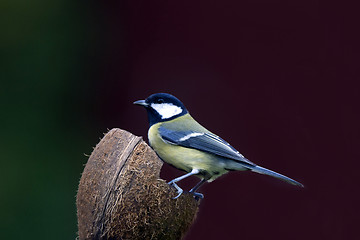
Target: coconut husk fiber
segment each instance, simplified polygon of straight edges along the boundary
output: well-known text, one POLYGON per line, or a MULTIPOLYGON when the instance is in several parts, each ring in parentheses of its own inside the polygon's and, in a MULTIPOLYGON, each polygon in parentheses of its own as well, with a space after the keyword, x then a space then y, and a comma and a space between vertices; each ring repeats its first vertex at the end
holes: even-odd
POLYGON ((94 149, 84 169, 80 182, 76 200, 78 221, 78 229, 79 239, 174 239, 181 239, 190 227, 194 220, 198 209, 199 201, 194 198, 192 194, 184 193, 177 199, 172 199, 177 195, 176 190, 160 178, 160 171, 163 163, 154 152, 141 138, 121 129, 111 129, 103 138, 94 149))

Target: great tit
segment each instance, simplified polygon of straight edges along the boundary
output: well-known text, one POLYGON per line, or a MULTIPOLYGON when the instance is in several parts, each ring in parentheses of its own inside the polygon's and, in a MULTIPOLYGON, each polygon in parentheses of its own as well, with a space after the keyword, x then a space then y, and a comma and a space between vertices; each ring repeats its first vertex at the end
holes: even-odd
POLYGON ((254 172, 271 176, 297 186, 303 187, 302 184, 290 178, 275 172, 259 166, 247 159, 228 143, 218 136, 209 131, 192 118, 183 103, 174 96, 166 93, 157 93, 150 96, 145 100, 138 100, 133 103, 142 106, 147 110, 149 124, 148 137, 150 145, 162 160, 179 169, 187 173, 169 182, 170 185, 174 186, 177 190, 178 194, 175 198, 179 197, 183 191, 176 183, 190 176, 195 175, 199 177, 201 181, 189 191, 196 197, 203 198, 201 193, 196 192, 201 185, 206 182, 211 182, 220 176, 230 171, 238 170, 243 171, 249 170, 254 172))

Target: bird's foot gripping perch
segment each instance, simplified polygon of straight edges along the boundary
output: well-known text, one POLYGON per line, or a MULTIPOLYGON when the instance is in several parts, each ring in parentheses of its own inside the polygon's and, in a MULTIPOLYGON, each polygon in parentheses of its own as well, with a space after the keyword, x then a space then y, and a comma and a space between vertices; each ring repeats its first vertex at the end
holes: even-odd
MULTIPOLYGON (((182 189, 175 183, 186 178, 192 175, 195 175, 199 173, 200 171, 197 169, 193 169, 191 172, 179 177, 174 179, 167 184, 174 186, 177 189, 178 195, 172 199, 176 199, 179 197, 180 197, 183 192, 183 189, 182 189)), ((202 179, 194 188, 192 188, 189 192, 193 194, 195 198, 198 198, 202 199, 204 198, 203 194, 199 193, 196 192, 196 191, 206 180, 202 179)))
POLYGON ((195 198, 198 198, 203 199, 204 197, 204 195, 195 191, 203 184, 207 181, 206 179, 202 179, 199 183, 196 183, 198 184, 194 186, 189 192, 193 194, 195 198))
MULTIPOLYGON (((176 198, 180 197, 183 192, 183 189, 180 188, 174 181, 175 180, 173 180, 168 183, 168 184, 176 188, 177 190, 178 195, 172 199, 178 199, 176 198)), ((202 199, 204 198, 204 195, 202 193, 194 192, 196 191, 192 189, 188 192, 193 194, 195 198, 202 199)))
POLYGON ((194 195, 195 199, 203 199, 204 197, 205 196, 201 193, 195 192, 191 192, 191 190, 188 192, 191 193, 194 195))
POLYGON ((175 187, 177 190, 178 195, 172 199, 178 199, 176 198, 180 197, 183 192, 183 188, 182 190, 174 181, 175 179, 171 181, 168 183, 168 184, 175 187))

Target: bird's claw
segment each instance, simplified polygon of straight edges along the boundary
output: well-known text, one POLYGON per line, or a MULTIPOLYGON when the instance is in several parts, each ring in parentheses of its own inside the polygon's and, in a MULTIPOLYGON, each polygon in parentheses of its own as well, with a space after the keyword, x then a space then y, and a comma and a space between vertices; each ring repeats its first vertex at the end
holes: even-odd
POLYGON ((192 193, 195 199, 203 199, 204 197, 205 196, 201 193, 194 192, 192 193))
POLYGON ((176 199, 182 195, 183 191, 182 189, 180 190, 178 190, 178 195, 172 199, 176 199))
POLYGON ((196 192, 192 189, 188 192, 191 193, 192 193, 195 199, 203 199, 204 197, 205 196, 201 193, 196 192))
MULTIPOLYGON (((176 199, 178 198, 182 195, 183 191, 184 190, 180 188, 174 181, 170 181, 168 184, 176 188, 178 195, 172 199, 176 199)), ((200 193, 196 192, 192 189, 188 192, 191 193, 192 193, 195 199, 203 199, 204 197, 204 195, 200 193)))
POLYGON ((170 181, 168 184, 176 188, 178 193, 178 195, 172 199, 178 199, 176 198, 180 197, 183 192, 183 191, 174 181, 170 181))

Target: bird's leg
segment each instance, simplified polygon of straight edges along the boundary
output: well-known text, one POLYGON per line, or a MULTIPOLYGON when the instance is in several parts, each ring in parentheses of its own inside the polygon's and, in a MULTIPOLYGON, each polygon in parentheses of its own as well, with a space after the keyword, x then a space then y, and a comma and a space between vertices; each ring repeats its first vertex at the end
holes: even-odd
POLYGON ((174 186, 177 189, 178 193, 178 194, 174 199, 178 198, 183 192, 183 190, 175 183, 182 180, 190 176, 198 174, 200 171, 197 169, 193 169, 192 171, 184 175, 174 179, 167 184, 174 186))
POLYGON ((204 184, 207 180, 205 179, 203 179, 195 185, 189 192, 196 192, 196 190, 200 188, 200 186, 204 184))
POLYGON ((196 190, 200 188, 200 186, 204 184, 207 180, 205 178, 203 179, 194 186, 194 187, 188 192, 193 193, 194 196, 202 199, 204 198, 203 194, 199 193, 196 192, 196 190))

